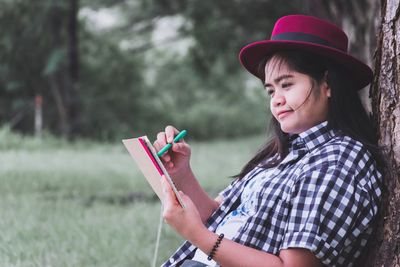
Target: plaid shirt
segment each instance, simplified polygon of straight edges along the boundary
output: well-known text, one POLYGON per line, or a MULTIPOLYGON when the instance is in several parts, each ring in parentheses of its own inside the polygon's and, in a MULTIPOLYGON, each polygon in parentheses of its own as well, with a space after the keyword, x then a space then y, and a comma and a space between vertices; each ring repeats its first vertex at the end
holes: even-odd
MULTIPOLYGON (((282 249, 298 247, 308 249, 327 266, 352 266, 355 260, 359 256, 372 232, 371 222, 377 213, 381 192, 379 185, 382 178, 370 153, 361 143, 336 131, 327 129, 326 121, 296 136, 292 142, 288 154, 278 166, 270 169, 264 169, 257 167, 240 180, 236 179, 224 190, 220 193, 225 200, 209 218, 206 225, 210 231, 215 231, 225 216, 236 207, 246 182, 258 175, 265 176, 265 180, 257 190, 256 213, 249 217, 232 241, 276 255, 282 249)), ((162 266, 167 267, 180 265, 184 259, 190 259, 193 255, 196 247, 186 241, 162 266)))

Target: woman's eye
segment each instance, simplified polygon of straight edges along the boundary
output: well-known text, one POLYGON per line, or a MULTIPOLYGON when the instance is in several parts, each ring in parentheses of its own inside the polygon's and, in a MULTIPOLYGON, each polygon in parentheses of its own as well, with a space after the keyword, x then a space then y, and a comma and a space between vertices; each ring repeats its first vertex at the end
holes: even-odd
POLYGON ((289 83, 285 83, 281 85, 283 89, 284 88, 287 88, 291 86, 293 84, 289 83))
POLYGON ((274 92, 274 90, 272 89, 268 89, 266 90, 268 95, 271 96, 272 96, 272 95, 274 92))

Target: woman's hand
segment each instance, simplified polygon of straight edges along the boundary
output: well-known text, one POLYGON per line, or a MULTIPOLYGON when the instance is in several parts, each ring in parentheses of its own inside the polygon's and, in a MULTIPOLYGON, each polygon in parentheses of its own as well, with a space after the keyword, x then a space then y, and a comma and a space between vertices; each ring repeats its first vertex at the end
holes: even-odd
POLYGON ((191 242, 196 243, 196 240, 201 237, 201 233, 207 230, 202 221, 199 213, 195 205, 189 197, 180 191, 180 196, 186 208, 182 208, 177 200, 175 195, 170 185, 164 176, 162 176, 162 184, 164 196, 163 205, 163 217, 165 221, 179 233, 182 237, 191 242))
MULTIPOLYGON (((190 162, 191 150, 189 146, 183 139, 177 143, 174 143, 172 146, 161 158, 169 174, 174 177, 182 177, 190 171, 190 162)), ((172 143, 174 138, 179 132, 177 129, 172 126, 168 126, 165 128, 165 132, 159 132, 157 135, 157 139, 153 145, 157 151, 161 150, 167 143, 172 143)))
MULTIPOLYGON (((186 194, 191 196, 189 200, 190 205, 195 204, 196 208, 195 207, 196 212, 200 214, 202 221, 205 222, 220 204, 212 199, 208 195, 200 185, 191 169, 190 165, 191 147, 183 140, 173 144, 171 149, 170 149, 160 157, 168 173, 173 180, 177 188, 186 194)), ((172 126, 167 126, 164 132, 158 132, 157 139, 154 143, 155 150, 159 151, 168 143, 172 143, 173 139, 180 132, 172 126)), ((173 194, 173 199, 176 197, 173 194)), ((187 199, 187 196, 183 197, 187 199)), ((168 212, 167 214, 166 213, 168 219, 168 212)))

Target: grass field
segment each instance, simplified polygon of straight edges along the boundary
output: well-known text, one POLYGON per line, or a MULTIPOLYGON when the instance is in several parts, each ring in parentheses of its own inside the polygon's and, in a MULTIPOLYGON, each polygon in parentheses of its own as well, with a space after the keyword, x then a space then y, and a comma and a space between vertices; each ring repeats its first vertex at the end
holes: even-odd
MULTIPOLYGON (((50 138, 40 142, 31 138, 20 137, 3 130, 0 135, 0 266, 123 266, 150 266, 152 261, 160 209, 159 203, 122 144, 101 144, 82 142, 71 144, 50 138)), ((236 174, 263 141, 261 137, 254 137, 226 141, 222 140, 206 143, 192 143, 192 166, 202 185, 213 196, 231 181, 228 176, 236 174)), ((168 226, 164 224, 161 240, 161 245, 157 263, 158 267, 174 251, 182 241, 168 226)))

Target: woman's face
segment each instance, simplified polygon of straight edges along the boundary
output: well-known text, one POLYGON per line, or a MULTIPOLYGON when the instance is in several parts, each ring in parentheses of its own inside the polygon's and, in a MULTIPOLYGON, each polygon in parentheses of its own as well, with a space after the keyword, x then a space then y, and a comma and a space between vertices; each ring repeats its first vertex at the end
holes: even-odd
POLYGON ((328 112, 328 100, 330 96, 330 89, 325 80, 319 84, 307 75, 291 70, 285 62, 274 56, 267 63, 265 67, 265 88, 270 100, 270 107, 272 114, 278 121, 283 132, 293 134, 298 134, 326 120, 328 112))

